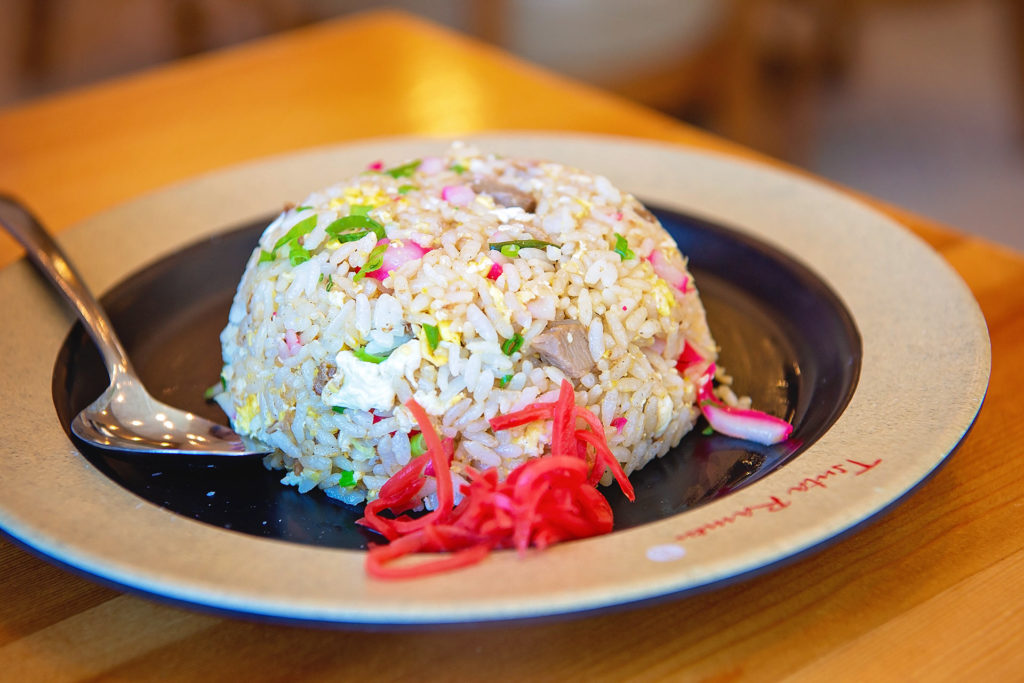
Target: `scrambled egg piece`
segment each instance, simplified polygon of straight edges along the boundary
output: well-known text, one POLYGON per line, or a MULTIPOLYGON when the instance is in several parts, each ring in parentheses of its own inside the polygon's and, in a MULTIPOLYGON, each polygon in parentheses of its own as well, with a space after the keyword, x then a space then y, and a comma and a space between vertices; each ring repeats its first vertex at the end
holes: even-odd
POLYGON ((364 205, 374 207, 379 206, 391 200, 380 188, 370 185, 348 186, 343 192, 344 199, 350 206, 355 205, 364 205))
POLYGON ((461 344, 461 334, 452 330, 450 321, 445 320, 438 322, 438 328, 441 339, 456 344, 461 344))
MULTIPOLYGON (((421 356, 438 367, 448 363, 448 354, 446 350, 439 347, 433 351, 431 351, 427 342, 425 332, 421 331, 419 338, 421 356)), ((449 342, 457 345, 461 343, 461 335, 451 329, 451 325, 450 321, 444 320, 439 320, 437 324, 440 340, 449 342)))
POLYGON ((472 261, 466 266, 468 271, 480 275, 485 276, 490 270, 493 263, 490 259, 484 258, 479 258, 478 260, 472 261))
POLYGON ((244 402, 238 407, 235 422, 235 426, 241 431, 247 433, 251 433, 251 424, 254 418, 258 415, 260 410, 259 399, 257 394, 251 394, 246 397, 244 402))
POLYGON ((592 204, 590 201, 577 197, 573 197, 573 200, 579 204, 581 208, 573 212, 572 216, 578 220, 581 219, 589 214, 592 208, 592 204))
POLYGON ((662 316, 670 316, 671 308, 675 303, 675 298, 671 290, 666 282, 660 278, 655 278, 652 288, 652 293, 658 313, 662 316))
POLYGON ((506 321, 511 321, 511 313, 504 301, 504 294, 495 284, 488 282, 488 290, 491 296, 495 308, 503 317, 506 321))
POLYGON ((350 350, 341 350, 336 357, 337 370, 334 376, 323 388, 321 398, 329 405, 368 411, 372 409, 389 410, 395 406, 396 386, 403 376, 418 367, 421 359, 419 339, 414 339, 399 346, 381 364, 359 360, 350 350))
POLYGON ((460 391, 446 402, 442 402, 438 393, 419 390, 413 394, 413 397, 428 414, 436 416, 442 415, 449 409, 455 405, 465 397, 465 393, 460 391))
POLYGON ((431 351, 424 332, 418 337, 420 344, 420 350, 421 356, 437 367, 447 364, 448 360, 448 355, 446 350, 439 347, 431 351))
POLYGON ((527 424, 522 435, 513 439, 514 442, 522 446, 525 454, 533 455, 542 452, 540 444, 541 437, 545 434, 545 426, 539 422, 527 424))

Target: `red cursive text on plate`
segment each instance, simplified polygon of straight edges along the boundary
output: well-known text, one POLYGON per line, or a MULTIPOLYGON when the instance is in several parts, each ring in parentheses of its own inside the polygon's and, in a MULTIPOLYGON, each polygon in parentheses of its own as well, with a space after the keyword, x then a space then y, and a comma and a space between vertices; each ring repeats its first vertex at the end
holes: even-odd
POLYGON ((807 478, 788 488, 784 495, 772 495, 763 502, 748 506, 678 535, 675 539, 682 540, 697 537, 702 537, 713 531, 729 526, 741 519, 748 518, 759 512, 778 512, 788 508, 793 504, 795 494, 805 493, 814 489, 827 489, 832 480, 847 475, 859 476, 868 472, 882 463, 881 458, 869 463, 848 459, 842 463, 834 465, 816 476, 807 478))

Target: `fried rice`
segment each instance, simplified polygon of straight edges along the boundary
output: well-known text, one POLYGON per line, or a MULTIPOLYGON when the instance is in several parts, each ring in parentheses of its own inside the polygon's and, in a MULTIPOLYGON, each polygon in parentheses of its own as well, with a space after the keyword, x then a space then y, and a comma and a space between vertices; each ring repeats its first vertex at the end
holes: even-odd
MULTIPOLYGON (((694 379, 676 369, 687 345, 710 362, 718 355, 699 295, 673 239, 641 203, 603 177, 552 162, 505 158, 456 144, 443 156, 411 160, 390 168, 377 162, 361 174, 309 196, 298 206, 285 210, 267 227, 247 263, 222 336, 223 390, 215 397, 237 430, 276 448, 264 464, 285 471, 282 482, 305 492, 317 488, 348 505, 374 499, 382 485, 417 454, 417 424, 404 404, 411 397, 431 416, 441 436, 453 439, 452 477, 457 491, 467 469, 497 468, 500 476, 545 453, 551 430, 541 423, 495 432, 487 420, 539 401, 554 401, 563 378, 571 381, 577 402, 601 419, 609 447, 628 474, 677 445, 699 417, 694 379)), ((421 494, 426 507, 433 507, 433 480, 429 478, 421 494)))

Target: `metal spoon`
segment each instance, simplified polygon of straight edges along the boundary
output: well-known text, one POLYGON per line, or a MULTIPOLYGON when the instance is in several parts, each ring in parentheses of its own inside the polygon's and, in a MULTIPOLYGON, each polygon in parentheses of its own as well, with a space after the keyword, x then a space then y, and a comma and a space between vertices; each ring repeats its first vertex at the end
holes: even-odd
POLYGON ((99 349, 111 381, 109 388, 97 399, 77 415, 71 425, 72 432, 83 441, 101 448, 124 452, 224 456, 244 456, 270 453, 270 449, 225 427, 190 413, 160 403, 148 394, 136 374, 106 314, 57 244, 27 209, 14 199, 0 194, 0 225, 24 247, 29 258, 70 303, 99 349))

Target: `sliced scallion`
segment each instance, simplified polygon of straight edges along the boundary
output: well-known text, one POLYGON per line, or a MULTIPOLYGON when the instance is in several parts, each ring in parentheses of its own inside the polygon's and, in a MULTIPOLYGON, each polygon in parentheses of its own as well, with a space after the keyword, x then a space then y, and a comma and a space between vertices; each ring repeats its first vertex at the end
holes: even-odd
POLYGON ((290 243, 288 258, 289 256, 289 261, 292 266, 297 266, 309 260, 311 256, 310 251, 299 245, 297 241, 290 243))
POLYGON ((272 262, 276 259, 274 253, 261 249, 259 258, 258 263, 272 262))
POLYGON ((543 249, 547 247, 559 247, 561 246, 546 241, 530 239, 523 239, 489 243, 489 249, 498 251, 507 257, 514 258, 518 256, 520 249, 529 248, 543 249))
POLYGON ((334 238, 340 243, 343 243, 357 241, 371 233, 367 229, 354 232, 341 234, 334 238))
POLYGON ((411 177, 421 164, 421 160, 417 159, 408 163, 385 170, 384 173, 396 179, 403 177, 411 177))
POLYGON ((379 243, 370 252, 365 263, 361 266, 354 276, 352 281, 357 282, 363 278, 367 273, 375 271, 379 269, 383 266, 383 256, 388 247, 388 243, 379 243))
POLYGON ((355 214, 337 219, 327 226, 326 231, 328 235, 337 239, 341 242, 345 242, 360 238, 370 231, 374 232, 378 239, 386 239, 386 234, 382 225, 368 216, 355 214), (348 235, 357 233, 360 235, 356 238, 344 238, 348 235))
POLYGON ((508 374, 500 378, 499 382, 499 386, 503 388, 507 386, 514 376, 512 374, 508 374))
POLYGON ((342 470, 338 485, 344 487, 353 487, 356 483, 354 472, 347 470, 342 470))
POLYGON ((627 240, 623 236, 618 233, 614 233, 615 239, 615 244, 614 251, 620 255, 621 260, 627 260, 635 258, 635 253, 629 248, 627 240))
POLYGON ((429 350, 432 352, 437 349, 440 339, 439 327, 429 324, 424 324, 423 328, 429 350))
POLYGON ((379 364, 386 360, 386 356, 380 356, 368 353, 361 347, 352 351, 354 356, 361 361, 379 364))
POLYGON ((346 409, 342 406, 332 406, 332 411, 338 414, 344 414, 346 409))
POLYGON ((426 453, 427 449, 425 439, 422 433, 418 433, 410 436, 410 448, 412 457, 417 457, 426 453))
POLYGON ((460 175, 466 172, 469 169, 461 163, 455 163, 450 166, 450 170, 460 175))
POLYGON ((512 337, 507 339, 502 343, 501 348, 505 355, 510 356, 519 350, 522 346, 524 339, 520 334, 516 333, 512 337))
POLYGON ((316 227, 317 221, 317 216, 313 215, 308 217, 297 223, 283 236, 277 241, 271 251, 276 253, 277 250, 288 243, 296 240, 300 237, 310 232, 316 227))
POLYGON ((331 275, 328 275, 325 287, 325 291, 330 292, 334 286, 333 279, 331 275))
POLYGON ((398 194, 404 195, 411 191, 418 189, 417 186, 409 184, 405 184, 400 186, 397 190, 398 194))

